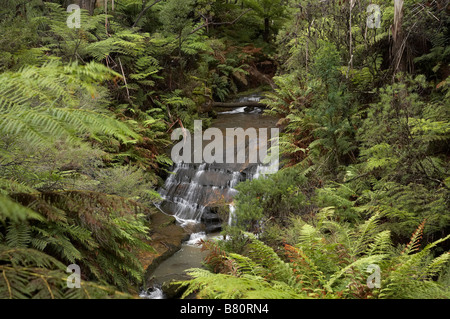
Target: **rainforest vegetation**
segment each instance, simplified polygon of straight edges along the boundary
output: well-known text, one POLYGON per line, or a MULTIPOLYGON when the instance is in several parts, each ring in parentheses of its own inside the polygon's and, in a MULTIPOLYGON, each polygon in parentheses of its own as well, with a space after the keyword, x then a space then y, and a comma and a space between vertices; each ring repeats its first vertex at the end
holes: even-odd
POLYGON ((450 298, 450 0, 14 0, 3 0, 0 12, 0 298, 134 298, 144 279, 145 269, 138 257, 142 251, 152 252, 149 217, 159 196, 156 190, 173 163, 166 150, 172 146, 170 135, 175 128, 191 128, 197 118, 209 123, 214 116, 213 103, 228 101, 239 93, 255 90, 264 91, 265 114, 279 118, 281 160, 279 173, 239 184, 236 199, 236 223, 223 227, 229 241, 205 241, 202 248, 208 251, 204 268, 188 270, 192 279, 182 282, 185 297, 194 292, 198 298, 351 298, 450 298), (78 264, 82 270, 81 290, 67 287, 69 264, 78 264), (369 265, 380 267, 380 285, 368 287, 369 265), (79 22, 75 10, 67 10, 71 3, 81 7, 79 22))

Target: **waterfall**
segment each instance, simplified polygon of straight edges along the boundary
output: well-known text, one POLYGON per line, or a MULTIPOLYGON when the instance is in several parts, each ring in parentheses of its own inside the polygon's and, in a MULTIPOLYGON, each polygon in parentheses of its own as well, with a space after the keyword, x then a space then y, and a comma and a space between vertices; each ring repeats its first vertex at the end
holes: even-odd
POLYGON ((198 244, 201 240, 205 240, 207 237, 206 233, 204 232, 197 232, 199 233, 194 233, 190 235, 190 239, 186 242, 186 245, 195 246, 199 245, 198 244))
POLYGON ((235 212, 236 208, 235 208, 234 204, 230 204, 229 206, 229 210, 228 225, 232 227, 235 222, 235 212))
MULTIPOLYGON (((273 166, 253 163, 234 164, 220 163, 209 164, 205 163, 198 164, 176 163, 172 168, 172 172, 165 182, 164 186, 159 190, 162 200, 160 207, 163 211, 174 216, 181 224, 194 223, 202 223, 206 225, 207 232, 219 231, 223 222, 217 213, 226 205, 230 204, 237 193, 236 187, 240 182, 259 178, 273 172, 273 166)), ((274 127, 276 122, 274 118, 267 123, 259 113, 260 109, 256 107, 243 107, 224 112, 220 112, 222 120, 217 120, 214 127, 224 131, 230 127, 255 128, 261 128, 274 127)), ((261 95, 255 94, 239 98, 237 102, 260 101, 261 95)), ((230 217, 234 212, 234 207, 230 207, 230 217)), ((248 152, 258 150, 248 148, 248 152)), ((278 162, 270 164, 278 166, 278 162)))
MULTIPOLYGON (((243 107, 238 107, 233 109, 229 111, 223 111, 216 113, 220 115, 231 114, 248 113, 255 114, 262 113, 262 109, 258 107, 255 107, 249 108, 245 106, 243 107)), ((247 102, 258 102, 261 100, 262 96, 259 94, 252 94, 254 95, 245 96, 239 98, 235 101, 240 103, 247 102)))
MULTIPOLYGON (((164 212, 175 217, 180 225, 184 227, 191 224, 187 229, 191 234, 189 239, 182 244, 182 248, 159 266, 152 273, 156 279, 153 290, 142 292, 141 297, 152 299, 167 298, 162 292, 160 283, 168 281, 172 278, 180 279, 179 275, 184 273, 185 269, 199 267, 204 257, 197 244, 203 239, 212 239, 229 240, 230 236, 224 237, 218 234, 224 224, 232 226, 236 224, 236 209, 233 200, 238 192, 236 188, 239 183, 248 180, 261 178, 274 171, 266 165, 253 163, 238 163, 234 164, 218 163, 209 164, 205 163, 198 164, 177 163, 170 169, 171 173, 166 179, 164 184, 158 191, 162 199, 158 207, 164 212), (222 220, 219 214, 228 205, 230 214, 222 220)), ((224 132, 229 128, 270 128, 276 127, 277 119, 264 117, 261 114, 263 110, 258 107, 243 107, 230 110, 218 110, 218 117, 214 121, 212 127, 217 128, 224 132)), ((237 102, 254 101, 259 101, 262 96, 256 95, 240 98, 237 102)))
POLYGON ((222 223, 216 213, 218 208, 231 202, 233 197, 237 192, 234 188, 240 181, 245 180, 240 171, 232 171, 224 164, 191 164, 179 163, 173 166, 171 175, 167 178, 163 187, 159 190, 162 200, 160 207, 162 210, 172 215, 182 224, 203 222, 203 223, 212 225, 209 230, 218 230, 222 223))
MULTIPOLYGON (((166 181, 164 186, 159 191, 163 200, 159 208, 172 215, 183 225, 191 223, 204 223, 210 226, 210 231, 216 231, 220 229, 222 222, 216 213, 218 208, 228 204, 230 208, 230 216, 227 223, 231 226, 231 221, 234 215, 235 207, 231 204, 237 192, 235 188, 239 183, 245 180, 252 180, 260 178, 264 178, 269 174, 273 172, 273 167, 262 164, 250 166, 245 171, 231 171, 223 166, 204 163, 200 165, 179 163, 174 166, 173 171, 166 181)), ((276 162, 271 165, 279 165, 276 162)))
POLYGON ((261 164, 256 167, 256 172, 252 175, 250 175, 249 179, 251 180, 261 178, 259 177, 264 177, 264 178, 269 174, 273 174, 273 172, 278 170, 279 161, 275 161, 269 165, 261 164))
MULTIPOLYGON (((261 164, 248 167, 244 172, 238 171, 231 171, 223 166, 203 163, 202 165, 180 163, 175 165, 171 174, 166 180, 165 185, 159 190, 162 200, 160 207, 163 211, 173 215, 181 224, 207 222, 217 225, 213 229, 218 230, 222 222, 216 214, 215 210, 219 207, 231 203, 235 195, 237 194, 236 185, 245 180, 251 180, 264 177, 272 168, 266 165, 261 164)), ((234 206, 230 205, 230 214, 235 210, 234 206)))
POLYGON ((141 291, 139 295, 140 298, 147 299, 164 299, 165 297, 161 287, 154 287, 149 291, 141 291))

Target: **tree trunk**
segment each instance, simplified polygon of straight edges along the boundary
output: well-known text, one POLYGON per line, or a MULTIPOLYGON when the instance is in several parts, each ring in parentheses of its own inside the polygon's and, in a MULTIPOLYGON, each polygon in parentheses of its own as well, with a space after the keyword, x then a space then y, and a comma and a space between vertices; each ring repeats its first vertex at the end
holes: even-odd
POLYGON ((84 9, 88 11, 90 15, 93 15, 96 3, 96 0, 72 0, 72 3, 77 4, 82 9, 84 9))
POLYGON ((349 18, 348 22, 349 26, 349 57, 350 57, 348 66, 347 77, 348 78, 349 71, 352 69, 353 69, 353 46, 352 27, 352 11, 355 4, 355 0, 350 0, 349 6, 349 18))
POLYGON ((405 50, 404 36, 402 28, 403 16, 403 8, 404 0, 394 0, 394 22, 392 28, 393 43, 392 48, 392 58, 391 60, 393 64, 394 75, 399 71, 405 71, 406 67, 405 62, 403 58, 404 48, 405 50))
POLYGON ((270 40, 270 20, 267 16, 265 19, 264 17, 264 28, 263 39, 265 42, 269 42, 270 40))

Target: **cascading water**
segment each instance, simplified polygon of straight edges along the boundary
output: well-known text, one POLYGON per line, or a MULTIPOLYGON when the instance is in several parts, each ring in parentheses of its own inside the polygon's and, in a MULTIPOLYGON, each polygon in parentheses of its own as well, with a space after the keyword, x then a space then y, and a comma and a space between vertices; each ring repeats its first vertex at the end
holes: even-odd
MULTIPOLYGON (((225 224, 232 225, 236 222, 235 209, 233 198, 237 194, 236 185, 244 180, 259 178, 271 170, 267 165, 246 163, 238 165, 220 164, 215 163, 211 164, 204 163, 198 164, 177 163, 172 167, 172 172, 167 178, 163 187, 159 190, 162 200, 160 204, 160 209, 169 215, 173 215, 182 226, 195 225, 204 225, 204 227, 193 231, 188 241, 184 243, 181 250, 164 262, 154 271, 153 276, 158 279, 159 283, 166 281, 176 273, 182 273, 182 269, 202 266, 198 264, 204 259, 200 255, 197 243, 202 239, 218 237, 217 231, 225 224), (223 220, 219 217, 218 210, 228 205, 229 209, 228 219, 223 220)), ((257 107, 243 107, 230 110, 219 110, 217 119, 211 125, 224 131, 229 127, 256 128, 265 128, 276 127, 276 119, 261 116, 262 110, 257 107)), ((162 298, 162 293, 158 287, 153 287, 148 294, 143 294, 143 298, 162 298)), ((261 97, 257 95, 242 98, 237 102, 243 102, 247 101, 258 102, 261 97)))
POLYGON ((233 225, 235 221, 235 210, 236 210, 234 205, 233 203, 229 205, 229 211, 228 224, 229 226, 233 226, 233 225))
POLYGON ((159 191, 163 201, 160 206, 162 210, 174 216, 181 224, 194 223, 205 223, 207 232, 211 232, 219 230, 221 223, 220 218, 216 216, 215 211, 218 207, 231 201, 236 192, 234 188, 243 178, 241 172, 231 172, 224 168, 218 167, 211 164, 188 164, 180 163, 175 165, 173 172, 170 177, 166 180, 164 187, 159 191))
MULTIPOLYGON (((192 223, 205 223, 207 232, 213 232, 219 230, 223 221, 217 215, 217 208, 231 203, 237 192, 234 187, 241 181, 257 178, 272 169, 266 165, 258 164, 245 164, 241 165, 219 164, 215 163, 211 164, 195 164, 177 163, 173 168, 172 174, 168 177, 164 185, 159 192, 163 200, 159 207, 165 212, 174 216, 181 224, 192 223)), ((218 118, 212 126, 224 131, 229 127, 241 127, 245 129, 249 127, 262 128, 275 127, 274 119, 262 120, 261 109, 257 107, 240 107, 229 111, 218 112, 218 118)), ((260 102, 261 96, 257 94, 240 98, 237 102, 260 102)), ((272 164, 279 165, 278 162, 272 164)))
POLYGON ((140 298, 145 299, 164 299, 165 297, 165 296, 161 288, 162 287, 153 287, 151 290, 147 291, 143 291, 139 294, 140 298))

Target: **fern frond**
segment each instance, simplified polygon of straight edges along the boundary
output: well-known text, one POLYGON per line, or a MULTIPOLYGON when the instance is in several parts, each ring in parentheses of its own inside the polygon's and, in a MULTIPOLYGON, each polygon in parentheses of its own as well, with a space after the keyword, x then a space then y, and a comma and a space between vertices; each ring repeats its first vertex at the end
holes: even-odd
POLYGON ((410 239, 410 241, 406 246, 402 253, 403 254, 409 254, 420 249, 420 242, 422 239, 424 227, 425 227, 426 219, 423 220, 423 221, 417 228, 414 232, 410 239))
POLYGON ((252 234, 246 233, 251 240, 247 247, 249 257, 259 265, 263 266, 267 270, 265 275, 271 280, 274 280, 287 283, 292 279, 293 273, 291 269, 288 264, 283 261, 273 249, 259 240, 252 234))
POLYGON ((324 286, 327 290, 331 292, 333 291, 332 287, 338 279, 339 279, 343 276, 351 269, 355 268, 361 270, 365 270, 369 264, 376 264, 380 262, 388 256, 386 255, 371 255, 373 256, 363 257, 358 259, 352 263, 341 269, 336 273, 332 275, 325 285, 324 286))
POLYGON ((191 280, 182 282, 175 282, 180 285, 189 287, 181 297, 184 298, 193 292, 198 292, 198 298, 217 299, 292 299, 307 298, 306 295, 299 294, 294 290, 284 283, 276 282, 272 284, 263 280, 261 277, 247 275, 239 277, 223 274, 214 274, 202 269, 191 269, 187 271, 188 275, 195 278, 191 280))
POLYGON ((94 110, 78 108, 79 101, 75 94, 81 88, 94 97, 98 82, 111 78, 115 73, 103 66, 91 63, 85 66, 74 64, 62 66, 56 62, 50 62, 39 68, 31 66, 22 69, 18 72, 6 72, 0 75, 0 133, 18 135, 30 143, 48 145, 50 141, 60 138, 80 140, 83 134, 92 134, 92 138, 97 134, 112 136, 124 143, 134 142, 139 136, 125 123, 115 119, 105 111, 94 110))
POLYGON ((392 248, 391 233, 388 229, 384 231, 380 232, 373 237, 373 242, 369 243, 365 252, 365 255, 370 256, 377 254, 382 254, 387 252, 392 248))
POLYGON ((19 223, 29 219, 43 220, 42 216, 35 212, 33 210, 21 205, 7 197, 0 195, 0 222, 4 222, 8 219, 15 223, 19 223))
POLYGON ((5 238, 6 242, 9 247, 18 247, 23 248, 27 247, 31 240, 31 230, 29 224, 24 222, 20 224, 14 223, 10 225, 6 228, 6 233, 5 238))

